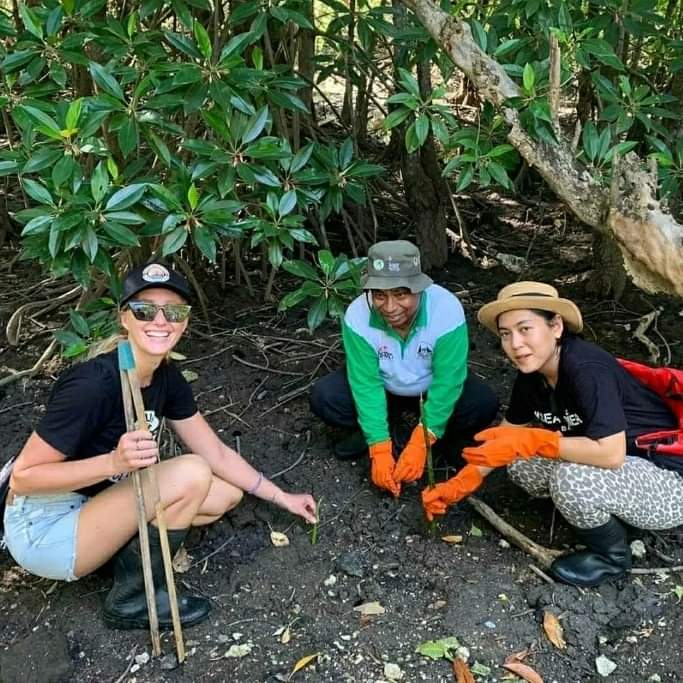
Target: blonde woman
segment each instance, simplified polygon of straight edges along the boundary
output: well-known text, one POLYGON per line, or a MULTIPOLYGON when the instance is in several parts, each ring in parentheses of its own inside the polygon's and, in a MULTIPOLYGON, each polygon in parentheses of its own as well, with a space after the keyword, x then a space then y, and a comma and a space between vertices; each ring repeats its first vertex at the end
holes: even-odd
MULTIPOLYGON (((105 600, 104 619, 113 628, 148 628, 148 622, 138 536, 135 500, 130 472, 149 467, 155 468, 172 552, 179 548, 191 527, 210 524, 238 505, 245 491, 273 503, 311 522, 315 522, 315 504, 311 495, 286 493, 253 468, 244 458, 223 443, 199 412, 188 384, 167 357, 187 328, 190 312, 190 289, 184 277, 160 263, 150 263, 131 271, 124 280, 120 319, 122 335, 130 341, 151 431, 126 432, 116 347, 66 371, 54 386, 45 414, 19 454, 12 473, 4 518, 5 543, 17 563, 36 575, 69 581, 88 575, 113 557, 114 584, 105 600), (160 462, 155 432, 164 417, 189 453, 160 462)), ((160 624, 162 628, 171 627, 170 608, 166 592, 158 532, 155 525, 152 491, 144 490, 150 526, 150 542, 160 624)), ((205 598, 186 595, 179 598, 180 619, 187 627, 207 617, 210 605, 205 598)))

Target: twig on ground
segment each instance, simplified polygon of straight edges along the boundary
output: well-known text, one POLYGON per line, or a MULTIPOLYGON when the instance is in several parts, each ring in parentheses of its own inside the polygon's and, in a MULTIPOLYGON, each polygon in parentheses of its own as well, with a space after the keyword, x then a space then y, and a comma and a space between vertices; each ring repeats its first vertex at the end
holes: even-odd
POLYGON ((5 413, 10 411, 27 405, 31 405, 33 403, 30 401, 26 401, 28 402, 24 402, 5 407, 5 408, 0 409, 0 414, 5 413))
POLYGON ((230 344, 210 354, 201 357, 184 360, 179 363, 181 365, 185 365, 195 363, 209 359, 219 355, 225 352, 233 347, 233 344, 230 344))
POLYGON ((545 581, 550 584, 555 584, 555 581, 548 575, 540 569, 533 564, 529 562, 529 568, 536 574, 545 581))
POLYGON ((203 563, 213 556, 220 552, 223 548, 232 542, 236 537, 236 535, 232 535, 224 542, 217 548, 207 555, 193 563, 190 567, 191 568, 203 563))
POLYGON ((0 379, 0 386, 13 382, 23 377, 31 377, 36 374, 49 359, 52 355, 57 345, 57 340, 55 337, 40 357, 32 367, 26 370, 19 371, 11 370, 12 374, 0 379))
POLYGON ((653 568, 633 568, 629 570, 631 574, 642 574, 640 575, 651 574, 665 573, 678 572, 683 571, 683 565, 679 565, 677 566, 672 566, 653 568))
POLYGON ((306 373, 299 373, 290 371, 286 371, 259 365, 246 360, 239 357, 233 354, 232 359, 246 366, 259 370, 273 373, 278 374, 292 376, 297 376, 302 377, 306 373))
POLYGON ((128 674, 134 662, 134 658, 138 647, 137 643, 131 650, 128 656, 128 663, 126 668, 124 672, 118 677, 114 683, 121 683, 125 678, 128 674))
POLYGON ((469 496, 467 499, 468 503, 502 535, 508 540, 516 545, 523 550, 541 564, 543 568, 548 569, 552 563, 556 558, 565 554, 564 552, 546 548, 534 542, 511 525, 498 516, 491 508, 482 501, 474 496, 469 496))
POLYGON ((307 452, 310 443, 311 435, 310 429, 306 431, 306 443, 300 455, 295 462, 288 466, 288 467, 273 474, 268 477, 271 480, 283 475, 298 466, 305 456, 307 452))

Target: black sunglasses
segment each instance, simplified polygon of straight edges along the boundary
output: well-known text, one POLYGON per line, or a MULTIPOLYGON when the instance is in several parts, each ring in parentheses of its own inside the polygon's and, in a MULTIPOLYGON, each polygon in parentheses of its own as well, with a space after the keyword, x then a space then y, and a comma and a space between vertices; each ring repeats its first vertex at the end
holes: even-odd
POLYGON ((162 310, 168 323, 179 323, 184 321, 189 317, 192 305, 171 303, 163 305, 158 305, 150 302, 138 301, 131 301, 127 303, 127 307, 136 319, 140 321, 150 322, 155 319, 159 310, 162 310))

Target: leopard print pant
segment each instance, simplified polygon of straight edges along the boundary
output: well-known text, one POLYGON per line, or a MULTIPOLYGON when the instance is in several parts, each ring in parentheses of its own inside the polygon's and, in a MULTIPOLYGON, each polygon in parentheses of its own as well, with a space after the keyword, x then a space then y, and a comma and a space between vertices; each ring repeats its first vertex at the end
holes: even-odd
POLYGON ((507 466, 507 470, 511 480, 535 497, 551 497, 556 507, 569 523, 580 528, 594 528, 607 523, 613 514, 633 527, 656 530, 671 528, 683 524, 683 477, 675 472, 661 468, 640 457, 627 456, 624 465, 618 469, 609 469, 536 457, 525 460, 519 460, 507 466))

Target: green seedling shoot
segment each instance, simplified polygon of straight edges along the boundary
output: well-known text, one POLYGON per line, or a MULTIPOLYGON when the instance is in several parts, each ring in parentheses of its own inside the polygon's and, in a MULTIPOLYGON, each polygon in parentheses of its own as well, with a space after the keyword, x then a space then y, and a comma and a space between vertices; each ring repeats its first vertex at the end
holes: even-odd
POLYGON ((315 545, 317 542, 318 534, 318 530, 320 522, 320 509, 321 511, 323 496, 316 502, 316 521, 310 531, 311 539, 311 545, 315 545))
MULTIPOLYGON (((419 402, 420 416, 420 421, 423 428, 427 457, 427 462, 426 460, 428 485, 431 490, 435 485, 435 481, 431 441, 428 428, 426 423, 424 411, 424 395, 421 393, 419 402)), ((429 533, 433 536, 435 536, 437 532, 437 521, 434 519, 428 522, 428 527, 429 533)))

